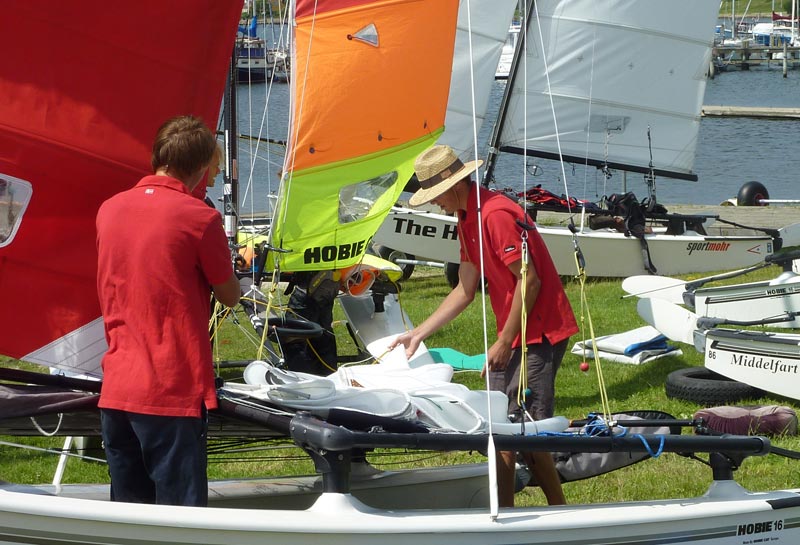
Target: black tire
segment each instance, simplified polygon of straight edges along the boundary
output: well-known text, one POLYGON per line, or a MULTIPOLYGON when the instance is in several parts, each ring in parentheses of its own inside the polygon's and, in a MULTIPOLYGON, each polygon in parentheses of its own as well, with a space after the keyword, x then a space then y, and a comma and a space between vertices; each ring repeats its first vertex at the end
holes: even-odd
POLYGON ((445 277, 447 281, 451 288, 455 288, 459 282, 459 278, 458 274, 460 266, 460 263, 454 263, 446 262, 444 270, 445 277))
POLYGON ((724 405, 746 399, 752 399, 761 397, 765 394, 759 389, 743 383, 735 381, 702 367, 692 367, 673 371, 667 376, 665 388, 667 397, 685 400, 706 406, 724 405))
MULTIPOLYGON (((446 262, 444 270, 445 276, 446 279, 451 288, 455 288, 459 282, 459 274, 460 263, 454 263, 446 262)), ((480 282, 477 287, 477 291, 481 290, 480 282)), ((484 287, 488 287, 488 282, 484 281, 484 287)))
POLYGON ((766 206, 766 204, 760 204, 758 200, 765 199, 769 199, 769 195, 768 191, 764 185, 757 181, 748 181, 740 189, 737 195, 737 206, 766 206))
POLYGON ((397 259, 403 259, 414 260, 415 256, 404 252, 379 245, 375 245, 375 250, 378 256, 399 266, 402 271, 402 279, 406 280, 410 278, 415 268, 415 264, 401 263, 397 263, 397 259))

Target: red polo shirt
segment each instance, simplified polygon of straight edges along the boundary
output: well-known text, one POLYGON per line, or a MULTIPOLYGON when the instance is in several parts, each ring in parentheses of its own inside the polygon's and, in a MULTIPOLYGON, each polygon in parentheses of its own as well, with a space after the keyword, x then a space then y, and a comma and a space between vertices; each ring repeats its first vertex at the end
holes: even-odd
MULTIPOLYGON (((532 225, 533 223, 518 204, 502 194, 479 187, 482 213, 482 226, 484 267, 492 308, 496 317, 498 333, 502 329, 508 318, 518 279, 509 269, 509 265, 521 259, 522 228, 516 223, 518 219, 532 225)), ((529 266, 534 266, 541 281, 541 288, 533 307, 527 317, 526 344, 539 343, 544 335, 554 345, 579 331, 570 305, 550 255, 538 230, 527 230, 527 241, 530 255, 529 266)), ((469 194, 466 212, 459 212, 459 238, 461 242, 461 260, 473 263, 480 270, 480 253, 478 230, 477 194, 473 187, 469 194)), ((513 347, 520 347, 519 335, 514 342, 513 347)))
POLYGON ((97 288, 109 347, 102 361, 104 375, 99 407, 138 413, 169 416, 200 416, 203 403, 209 410, 217 407, 208 324, 211 284, 223 283, 232 273, 231 256, 219 213, 192 195, 182 181, 166 176, 146 176, 132 189, 115 195, 102 204, 96 217, 98 260, 97 288))

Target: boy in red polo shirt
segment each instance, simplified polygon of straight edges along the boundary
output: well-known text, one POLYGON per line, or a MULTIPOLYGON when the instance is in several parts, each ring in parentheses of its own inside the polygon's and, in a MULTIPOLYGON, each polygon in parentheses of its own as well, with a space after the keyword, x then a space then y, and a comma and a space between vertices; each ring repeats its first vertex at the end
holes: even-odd
MULTIPOLYGON (((522 282, 526 285, 524 307, 527 314, 527 328, 524 336, 528 354, 526 367, 530 394, 524 398, 525 409, 537 420, 553 417, 555 378, 570 336, 578 331, 573 313, 547 249, 538 231, 523 229, 518 222, 531 223, 522 208, 504 195, 476 186, 469 176, 483 163, 479 161, 463 164, 450 147, 438 145, 419 155, 414 166, 421 187, 409 201, 411 207, 433 202, 449 213, 457 213, 461 256, 458 284, 428 319, 414 329, 398 337, 389 349, 403 343, 410 358, 422 341, 448 323, 464 310, 474 298, 480 277, 481 242, 483 246, 484 269, 493 311, 496 317, 498 337, 488 351, 485 373, 488 367, 490 389, 504 391, 509 398, 509 414, 521 417, 517 398, 522 350, 521 346, 522 282), (528 247, 528 264, 526 276, 522 279, 523 235, 528 247), (479 238, 478 203, 481 207, 481 230, 479 238)), ((524 455, 550 504, 564 504, 565 499, 552 457, 549 453, 537 452, 524 455)), ((514 506, 514 486, 515 452, 502 452, 498 462, 498 492, 501 506, 514 506)))
POLYGON ((98 260, 97 286, 109 349, 101 360, 104 374, 100 400, 102 432, 111 478, 111 499, 116 501, 186 505, 207 505, 206 448, 206 411, 217 407, 208 324, 211 290, 219 301, 233 307, 240 297, 240 286, 233 272, 231 254, 218 213, 191 194, 203 178, 218 146, 213 134, 200 119, 186 115, 168 120, 159 130, 154 143, 151 162, 155 174, 143 178, 134 188, 111 197, 100 208, 96 217, 98 260))

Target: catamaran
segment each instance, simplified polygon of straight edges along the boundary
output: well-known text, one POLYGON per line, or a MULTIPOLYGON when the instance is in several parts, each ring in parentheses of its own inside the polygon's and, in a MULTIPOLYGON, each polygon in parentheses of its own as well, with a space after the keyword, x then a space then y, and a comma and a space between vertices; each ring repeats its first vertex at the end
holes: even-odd
MULTIPOLYGON (((405 381, 430 373, 437 391, 385 397, 364 388, 356 394, 340 389, 334 378, 311 378, 278 369, 268 363, 253 363, 246 384, 221 391, 222 415, 290 437, 312 457, 321 475, 322 493, 310 508, 256 509, 133 505, 86 497, 67 497, 41 487, 0 483, 0 539, 6 543, 529 543, 529 544, 660 543, 660 544, 742 545, 746 540, 795 543, 800 539, 800 489, 749 493, 733 481, 733 471, 745 457, 770 453, 769 441, 761 437, 717 437, 645 433, 626 436, 613 432, 601 436, 534 434, 538 429, 556 431, 564 422, 526 423, 527 432, 492 427, 504 423, 491 394, 476 391, 461 398, 442 387, 441 368, 425 363, 383 362, 411 370, 405 381), (426 505, 426 509, 384 508, 355 499, 352 463, 365 448, 428 448, 494 451, 493 445, 505 450, 665 453, 709 452, 715 481, 703 497, 539 508, 499 509, 490 498, 488 509, 426 505), (386 414, 324 404, 347 397, 386 402, 386 414), (415 396, 429 417, 422 419, 405 403, 415 396), (488 410, 469 397, 486 397, 488 410)), ((15 153, 0 157, 0 172, 17 181, 13 210, 24 210, 15 203, 26 194, 25 209, 0 249, 4 293, 0 327, 15 334, 0 338, 0 353, 57 368, 89 373, 97 369, 103 338, 94 292, 93 218, 100 201, 129 186, 147 171, 147 147, 157 124, 174 114, 188 111, 216 120, 242 2, 218 0, 140 1, 135 7, 97 1, 51 6, 41 29, 62 47, 52 49, 42 41, 38 57, 50 61, 32 73, 24 63, 25 55, 10 54, 30 42, 19 39, 32 13, 26 4, 6 6, 0 32, 8 41, 7 55, 0 60, 0 90, 9 99, 0 104, 0 143, 15 153), (123 68, 112 78, 102 71, 104 50, 123 68), (124 21, 129 31, 108 35, 109 21, 124 21), (99 48, 98 43, 123 43, 125 47, 99 48), (48 286, 50 290, 27 290, 26 285, 48 286)), ((294 104, 293 135, 278 207, 271 229, 273 248, 293 251, 278 256, 281 268, 303 270, 317 257, 333 269, 359 263, 360 243, 381 221, 408 176, 412 159, 436 140, 444 120, 458 1, 298 0, 294 3, 293 87, 307 101, 294 104), (329 214, 340 228, 333 239, 318 238, 318 218, 329 214), (360 76, 352 93, 332 93, 329 86, 344 74, 360 76), (343 193, 370 203, 366 210, 338 204, 343 193), (300 208, 313 198, 320 213, 308 216, 300 208), (379 108, 364 97, 393 104, 379 108), (329 101, 351 98, 335 108, 329 101)), ((544 17, 579 3, 583 13, 591 13, 593 2, 538 1, 538 16, 544 17)), ((351 390, 371 378, 370 369, 342 370, 340 378, 351 390)), ((96 390, 97 381, 54 377, 66 390, 96 390)), ((625 14, 639 3, 616 0, 613 9, 625 14)), ((462 0, 460 8, 469 14, 471 1, 462 0)), ((537 17, 530 2, 524 12, 537 17)))

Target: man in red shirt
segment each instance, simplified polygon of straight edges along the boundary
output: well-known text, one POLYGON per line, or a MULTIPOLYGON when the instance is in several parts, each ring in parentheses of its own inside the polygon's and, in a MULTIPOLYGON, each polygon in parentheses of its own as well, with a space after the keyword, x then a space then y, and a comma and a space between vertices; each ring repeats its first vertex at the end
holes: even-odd
MULTIPOLYGON (((398 337, 391 347, 403 344, 409 357, 414 353, 422 341, 455 318, 471 303, 478 288, 482 258, 493 311, 496 317, 498 337, 489 349, 484 373, 488 367, 490 389, 504 391, 509 398, 509 414, 523 419, 518 401, 520 378, 522 309, 526 310, 527 381, 529 393, 523 394, 525 410, 536 420, 553 417, 555 378, 570 336, 578 331, 574 316, 558 275, 543 240, 536 229, 524 229, 517 221, 533 224, 520 206, 504 195, 479 187, 469 177, 483 162, 462 163, 450 147, 437 145, 419 156, 414 166, 421 187, 409 201, 411 207, 433 202, 449 213, 457 213, 461 256, 458 284, 428 319, 412 330, 398 337), (523 257, 527 263, 527 270, 523 279, 523 257), (479 204, 481 211, 481 228, 479 232, 479 204), (523 241, 527 247, 527 256, 523 251, 523 241)), ((531 453, 526 459, 550 504, 563 504, 566 500, 550 453, 531 453)), ((500 504, 505 507, 514 505, 514 484, 515 452, 502 452, 498 464, 498 484, 500 504)))
POLYGON ((135 187, 112 197, 101 205, 96 218, 98 259, 97 287, 109 349, 101 360, 104 374, 100 400, 102 432, 111 478, 111 500, 119 501, 184 505, 203 505, 207 504, 206 411, 217 407, 208 323, 211 290, 219 301, 232 307, 240 298, 240 286, 233 272, 231 254, 218 212, 193 196, 191 191, 201 182, 216 150, 215 136, 201 120, 190 115, 169 119, 159 130, 153 148, 151 162, 155 174, 142 178, 135 187))

